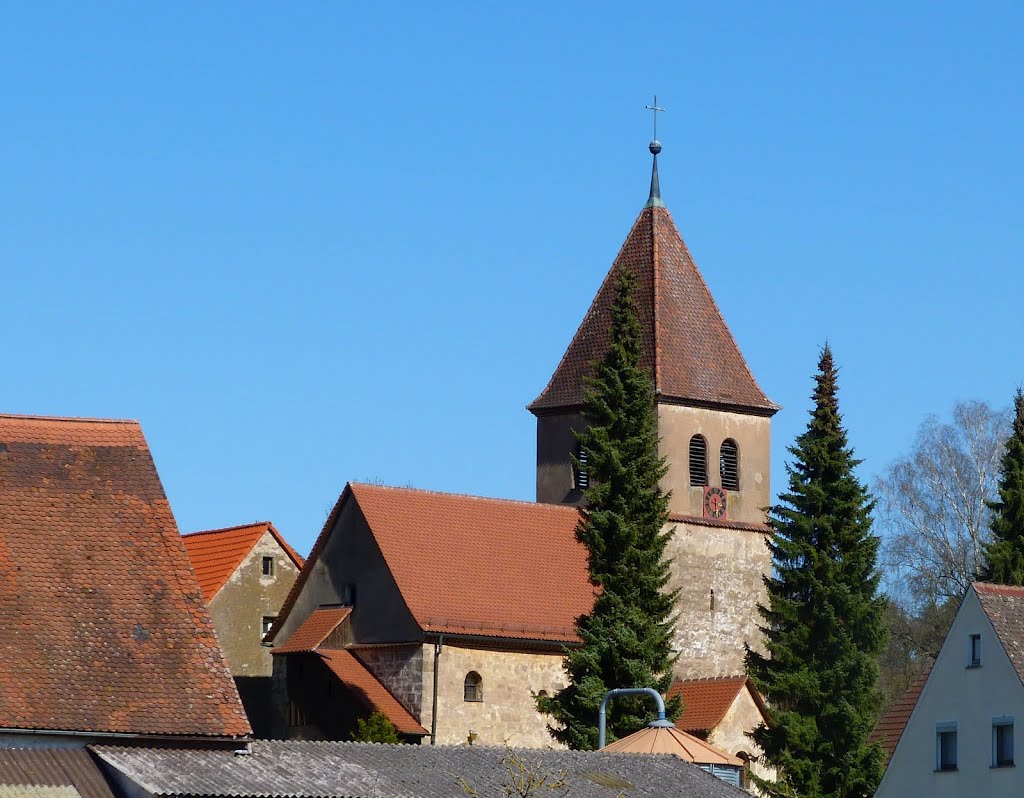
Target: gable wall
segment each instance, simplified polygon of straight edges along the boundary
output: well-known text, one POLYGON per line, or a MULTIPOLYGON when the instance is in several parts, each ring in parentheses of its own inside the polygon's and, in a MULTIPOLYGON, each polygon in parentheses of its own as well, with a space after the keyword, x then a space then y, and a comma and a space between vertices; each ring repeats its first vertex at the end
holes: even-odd
POLYGON ((1020 679, 1002 648, 974 591, 969 590, 960 608, 876 794, 880 798, 902 798, 909 795, 926 795, 930 798, 952 798, 956 796, 1018 796, 1024 793, 1024 691, 1020 679), (1012 715, 1015 719, 1016 768, 992 768, 992 718, 1012 715), (955 720, 958 725, 958 771, 936 772, 936 724, 955 720), (969 635, 981 634, 981 668, 968 668, 969 635))
MULTIPOLYGON (((745 752, 749 758, 760 757, 764 752, 746 735, 763 721, 763 717, 748 688, 743 687, 720 723, 709 733, 708 742, 732 755, 737 755, 741 752, 745 752)), ((750 770, 756 775, 768 780, 775 780, 775 769, 753 761, 750 770)))

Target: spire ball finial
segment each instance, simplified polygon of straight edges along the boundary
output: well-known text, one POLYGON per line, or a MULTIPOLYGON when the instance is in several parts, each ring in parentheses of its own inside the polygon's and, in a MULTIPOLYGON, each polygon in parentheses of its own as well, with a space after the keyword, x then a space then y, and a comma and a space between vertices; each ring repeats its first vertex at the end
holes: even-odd
POLYGON ((660 153, 662 149, 662 145, 656 138, 650 142, 649 147, 650 152, 654 155, 656 155, 660 153))

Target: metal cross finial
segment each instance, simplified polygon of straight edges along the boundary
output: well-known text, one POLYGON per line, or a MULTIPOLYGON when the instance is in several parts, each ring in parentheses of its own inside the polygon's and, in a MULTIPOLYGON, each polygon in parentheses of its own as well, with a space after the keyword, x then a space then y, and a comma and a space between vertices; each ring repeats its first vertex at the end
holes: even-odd
POLYGON ((657 141, 657 112, 664 112, 666 109, 657 105, 657 96, 654 94, 654 104, 645 106, 645 110, 651 110, 653 115, 654 129, 654 134, 653 139, 657 141))

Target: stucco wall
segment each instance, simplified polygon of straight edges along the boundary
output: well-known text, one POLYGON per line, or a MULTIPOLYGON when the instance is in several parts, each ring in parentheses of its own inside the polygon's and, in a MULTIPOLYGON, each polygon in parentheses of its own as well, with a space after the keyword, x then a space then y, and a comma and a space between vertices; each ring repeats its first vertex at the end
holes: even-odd
POLYGON ((209 603, 209 609, 222 649, 233 677, 269 677, 273 671, 270 649, 262 645, 262 620, 264 616, 277 616, 298 574, 299 570, 271 533, 266 531, 242 563, 209 603), (262 559, 266 555, 274 558, 274 576, 264 576, 262 572, 262 559))
POLYGON ((680 618, 675 631, 673 646, 681 654, 674 671, 682 679, 744 673, 744 642, 759 650, 763 640, 757 626, 759 618, 755 605, 768 602, 761 576, 771 570, 770 554, 763 533, 743 530, 674 522, 675 533, 668 545, 666 554, 673 560, 670 587, 680 590, 677 608, 680 618), (711 590, 714 590, 714 610, 711 603, 711 590))
MULTIPOLYGON (((759 757, 764 753, 746 734, 751 731, 763 720, 762 715, 748 689, 744 686, 722 720, 709 735, 708 742, 732 755, 746 754, 748 759, 759 757)), ((775 777, 774 769, 756 762, 751 762, 750 770, 759 777, 773 781, 775 777)))
POLYGON ((1024 687, 1003 649, 974 591, 969 590, 950 630, 876 794, 877 798, 901 798, 912 795, 925 795, 931 798, 952 798, 956 796, 982 796, 996 798, 1024 795, 1024 687), (992 720, 1004 715, 1015 719, 1015 767, 992 768, 992 720), (958 771, 936 772, 936 743, 937 723, 957 723, 958 771), (971 634, 981 634, 981 667, 968 669, 969 639, 971 634))
MULTIPOLYGON (((547 719, 536 711, 532 692, 543 690, 551 693, 566 685, 561 655, 556 653, 526 653, 462 647, 444 643, 439 663, 437 744, 465 744, 471 732, 475 733, 475 745, 510 745, 520 747, 559 747, 546 731, 547 719), (483 702, 464 701, 464 678, 471 671, 479 672, 483 681, 483 702)), ((431 725, 434 649, 431 644, 423 646, 423 710, 420 723, 429 730, 431 725)))

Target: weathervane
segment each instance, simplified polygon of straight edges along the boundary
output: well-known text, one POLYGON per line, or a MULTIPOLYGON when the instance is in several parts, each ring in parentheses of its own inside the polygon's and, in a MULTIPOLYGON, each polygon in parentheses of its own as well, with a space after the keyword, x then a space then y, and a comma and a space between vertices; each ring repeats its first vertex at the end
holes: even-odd
POLYGON ((654 94, 654 105, 645 105, 645 109, 651 111, 653 115, 653 121, 654 137, 649 145, 649 149, 653 156, 652 174, 650 192, 646 207, 664 207, 660 194, 660 187, 658 174, 657 157, 663 148, 657 138, 657 113, 665 111, 665 108, 657 106, 657 96, 654 94))

